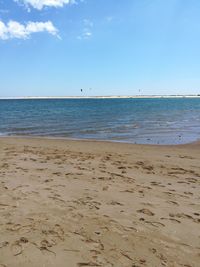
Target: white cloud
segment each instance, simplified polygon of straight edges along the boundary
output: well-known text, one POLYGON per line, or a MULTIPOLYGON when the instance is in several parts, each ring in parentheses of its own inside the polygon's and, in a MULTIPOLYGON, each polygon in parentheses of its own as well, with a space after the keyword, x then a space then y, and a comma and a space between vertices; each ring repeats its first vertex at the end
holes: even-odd
POLYGON ((52 35, 59 37, 58 35, 58 31, 52 23, 51 21, 43 22, 29 22, 25 25, 22 24, 16 21, 12 21, 12 20, 5 24, 4 22, 0 21, 0 39, 2 39, 4 40, 16 38, 21 39, 28 39, 32 33, 45 32, 46 32, 52 35))
POLYGON ((22 3, 26 6, 28 7, 31 6, 36 9, 41 10, 45 7, 64 7, 62 6, 70 4, 74 4, 77 2, 74 0, 13 0, 16 2, 22 3))
POLYGON ((83 22, 84 27, 82 31, 81 36, 80 34, 77 38, 80 40, 84 39, 88 39, 92 37, 92 34, 93 22, 87 19, 84 19, 83 22))
POLYGON ((87 39, 91 37, 92 36, 92 32, 87 29, 84 29, 82 33, 82 39, 87 39))

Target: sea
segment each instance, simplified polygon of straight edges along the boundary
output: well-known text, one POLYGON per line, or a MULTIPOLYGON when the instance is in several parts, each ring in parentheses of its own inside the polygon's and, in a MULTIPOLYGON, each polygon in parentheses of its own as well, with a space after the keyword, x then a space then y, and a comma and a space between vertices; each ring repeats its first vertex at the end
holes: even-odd
POLYGON ((0 136, 37 136, 55 138, 82 139, 109 140, 107 141, 134 143, 141 144, 183 144, 192 142, 200 139, 200 98, 140 98, 120 99, 18 99, 0 100, 0 136))

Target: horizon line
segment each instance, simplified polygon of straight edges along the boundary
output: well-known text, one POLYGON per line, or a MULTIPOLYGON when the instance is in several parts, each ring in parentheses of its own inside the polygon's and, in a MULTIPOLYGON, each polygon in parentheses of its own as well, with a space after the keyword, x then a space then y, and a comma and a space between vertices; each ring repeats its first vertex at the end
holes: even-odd
POLYGON ((1 101, 2 100, 11 99, 107 99, 126 98, 193 98, 199 98, 200 96, 200 94, 182 94, 184 95, 178 94, 174 94, 169 95, 117 95, 99 96, 0 96, 1 101))

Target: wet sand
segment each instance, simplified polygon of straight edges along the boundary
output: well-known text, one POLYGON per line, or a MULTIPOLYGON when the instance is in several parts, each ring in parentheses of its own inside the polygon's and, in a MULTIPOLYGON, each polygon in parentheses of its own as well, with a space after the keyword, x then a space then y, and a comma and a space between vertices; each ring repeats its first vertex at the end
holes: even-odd
POLYGON ((46 266, 71 267, 94 266, 113 267, 159 267, 163 266, 172 267, 200 267, 200 143, 175 146, 160 146, 138 145, 89 141, 74 141, 22 138, 0 138, 0 267, 42 267, 46 266))

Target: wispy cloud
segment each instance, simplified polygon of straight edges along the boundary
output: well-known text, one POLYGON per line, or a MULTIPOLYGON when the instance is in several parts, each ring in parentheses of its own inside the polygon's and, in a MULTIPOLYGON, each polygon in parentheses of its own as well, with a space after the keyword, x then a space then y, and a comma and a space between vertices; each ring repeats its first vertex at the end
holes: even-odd
POLYGON ((25 5, 27 8, 32 7, 36 9, 41 10, 45 7, 54 7, 56 8, 65 6, 63 5, 75 4, 76 2, 76 0, 14 0, 14 1, 25 5))
POLYGON ((6 24, 0 20, 0 39, 5 40, 16 38, 19 39, 26 39, 30 38, 31 34, 36 33, 42 32, 46 32, 54 36, 55 36, 59 37, 57 28, 55 27, 51 21, 43 22, 29 22, 25 25, 22 24, 16 21, 10 21, 6 24))
POLYGON ((105 20, 108 22, 112 22, 114 18, 113 16, 107 16, 105 20))
POLYGON ((79 40, 84 39, 89 39, 92 35, 93 22, 87 19, 84 19, 83 22, 83 29, 81 35, 80 35, 77 37, 79 40))

